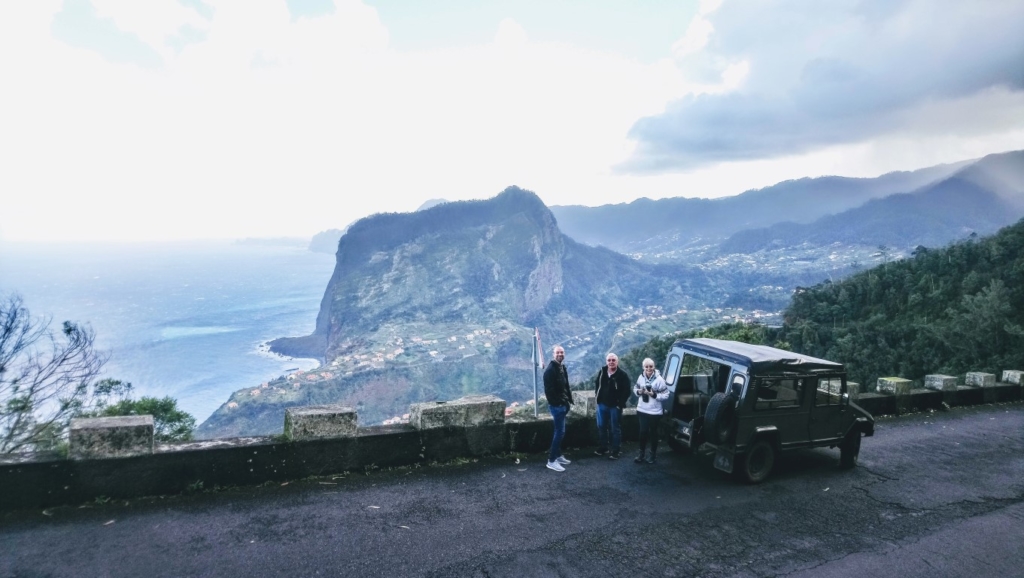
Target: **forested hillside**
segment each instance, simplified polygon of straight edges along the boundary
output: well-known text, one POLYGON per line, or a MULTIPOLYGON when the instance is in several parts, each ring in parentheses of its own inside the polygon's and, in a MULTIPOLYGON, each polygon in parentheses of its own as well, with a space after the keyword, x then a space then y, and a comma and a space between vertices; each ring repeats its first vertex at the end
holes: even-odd
MULTIPOLYGON (((808 288, 798 288, 785 312, 783 328, 771 329, 759 326, 725 325, 687 334, 762 343, 846 363, 851 380, 873 385, 878 377, 897 376, 920 381, 926 374, 939 373, 961 376, 968 371, 1000 372, 1005 369, 1024 369, 1024 220, 982 240, 974 238, 939 249, 919 248, 912 257, 872 268, 837 282, 827 282, 808 288)), ((626 368, 645 356, 663 360, 672 339, 655 339, 623 360, 626 368)))
POLYGON ((939 250, 919 249, 911 258, 873 268, 836 283, 825 283, 809 289, 798 289, 784 316, 786 326, 776 338, 787 341, 798 351, 847 363, 853 380, 871 384, 880 376, 898 376, 917 380, 929 373, 963 374, 968 371, 995 371, 1024 367, 1024 220, 988 238, 963 241, 939 250))

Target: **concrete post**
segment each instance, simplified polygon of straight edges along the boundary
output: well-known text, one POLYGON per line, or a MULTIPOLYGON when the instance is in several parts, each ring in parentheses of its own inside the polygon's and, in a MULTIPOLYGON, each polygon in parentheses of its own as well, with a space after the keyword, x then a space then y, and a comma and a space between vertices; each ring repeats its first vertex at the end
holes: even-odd
POLYGON ((925 388, 927 389, 939 391, 956 391, 957 379, 953 376, 938 374, 925 375, 924 384, 925 388))
POLYGON ((596 418, 596 392, 588 390, 581 391, 572 391, 573 401, 571 408, 571 413, 590 418, 596 418))
POLYGON ((1004 370, 1002 373, 1002 382, 1014 384, 1019 385, 1024 385, 1024 371, 1016 370, 1004 370))
POLYGON ((909 408, 911 400, 912 382, 907 379, 895 377, 888 377, 884 378, 879 378, 877 384, 877 389, 879 393, 891 395, 895 395, 897 412, 901 412, 909 408))
POLYGON ((154 453, 154 426, 153 417, 149 415, 94 418, 75 418, 71 420, 69 437, 70 455, 73 459, 96 459, 129 457, 154 453))
POLYGON ((966 385, 976 387, 991 387, 996 384, 995 375, 990 373, 978 372, 967 372, 965 381, 966 385))
POLYGON ((861 384, 857 382, 847 381, 847 392, 849 396, 850 400, 856 400, 859 398, 861 391, 861 384))
POLYGON ((891 377, 878 378, 877 387, 877 391, 881 393, 900 396, 909 394, 912 388, 912 381, 903 378, 891 377))
POLYGON ((504 424, 506 402, 495 396, 489 395, 481 396, 468 396, 453 401, 417 403, 410 405, 410 424, 417 429, 422 430, 443 427, 465 427, 504 424))
POLYGON ((310 406, 287 408, 285 412, 284 433, 289 440, 303 440, 351 437, 357 433, 358 414, 354 408, 338 405, 310 406))

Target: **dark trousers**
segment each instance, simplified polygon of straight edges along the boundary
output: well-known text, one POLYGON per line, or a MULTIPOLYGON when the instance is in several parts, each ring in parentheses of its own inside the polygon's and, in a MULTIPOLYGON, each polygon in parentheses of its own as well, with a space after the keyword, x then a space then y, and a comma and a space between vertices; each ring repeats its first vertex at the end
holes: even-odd
POLYGON ((639 424, 639 436, 640 452, 646 451, 649 439, 652 455, 656 453, 658 442, 658 427, 661 417, 660 415, 654 415, 641 412, 637 412, 639 424))

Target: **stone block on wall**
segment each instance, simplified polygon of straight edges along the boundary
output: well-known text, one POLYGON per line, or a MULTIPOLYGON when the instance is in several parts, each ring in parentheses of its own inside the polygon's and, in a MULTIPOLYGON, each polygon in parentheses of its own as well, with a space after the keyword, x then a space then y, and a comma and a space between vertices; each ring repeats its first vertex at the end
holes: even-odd
POLYGON ((596 393, 590 390, 572 391, 573 401, 571 408, 571 413, 593 418, 596 417, 596 393))
POLYGON ((429 429, 443 427, 468 427, 484 425, 494 425, 504 423, 506 402, 498 397, 491 395, 482 395, 478 396, 467 396, 453 401, 416 403, 410 405, 410 424, 417 429, 429 429))
POLYGON ((925 375, 924 384, 925 388, 927 389, 939 391, 956 391, 957 385, 957 379, 953 376, 938 374, 925 375))
POLYGON ((337 438, 354 436, 357 432, 358 416, 354 408, 341 405, 318 405, 287 408, 285 412, 284 435, 292 440, 303 440, 337 438))
POLYGON ((153 417, 149 415, 128 416, 93 418, 75 418, 71 420, 69 438, 70 456, 74 459, 116 458, 152 454, 154 446, 154 426, 153 417))
POLYGON ((877 391, 880 393, 900 396, 909 394, 912 388, 912 382, 907 379, 895 377, 884 377, 878 378, 877 387, 877 391))
POLYGON ((1002 373, 1002 382, 1006 383, 1010 383, 1018 385, 1024 385, 1024 371, 1018 370, 1004 370, 1002 373))
POLYGON ((996 383, 995 375, 990 373, 978 372, 968 372, 966 375, 965 384, 969 386, 978 387, 993 387, 996 383))
POLYGON ((857 382, 847 381, 847 392, 851 400, 856 400, 859 398, 861 391, 861 384, 857 382))

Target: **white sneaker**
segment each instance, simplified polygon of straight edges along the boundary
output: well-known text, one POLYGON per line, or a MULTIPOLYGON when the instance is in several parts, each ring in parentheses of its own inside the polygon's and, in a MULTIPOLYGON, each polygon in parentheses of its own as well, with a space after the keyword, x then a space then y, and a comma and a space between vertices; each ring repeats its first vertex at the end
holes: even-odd
POLYGON ((565 468, 560 464, 557 461, 547 462, 547 468, 558 472, 564 472, 565 468))
POLYGON ((572 462, 563 456, 558 456, 560 457, 556 458, 556 462, 562 465, 568 465, 572 462))

